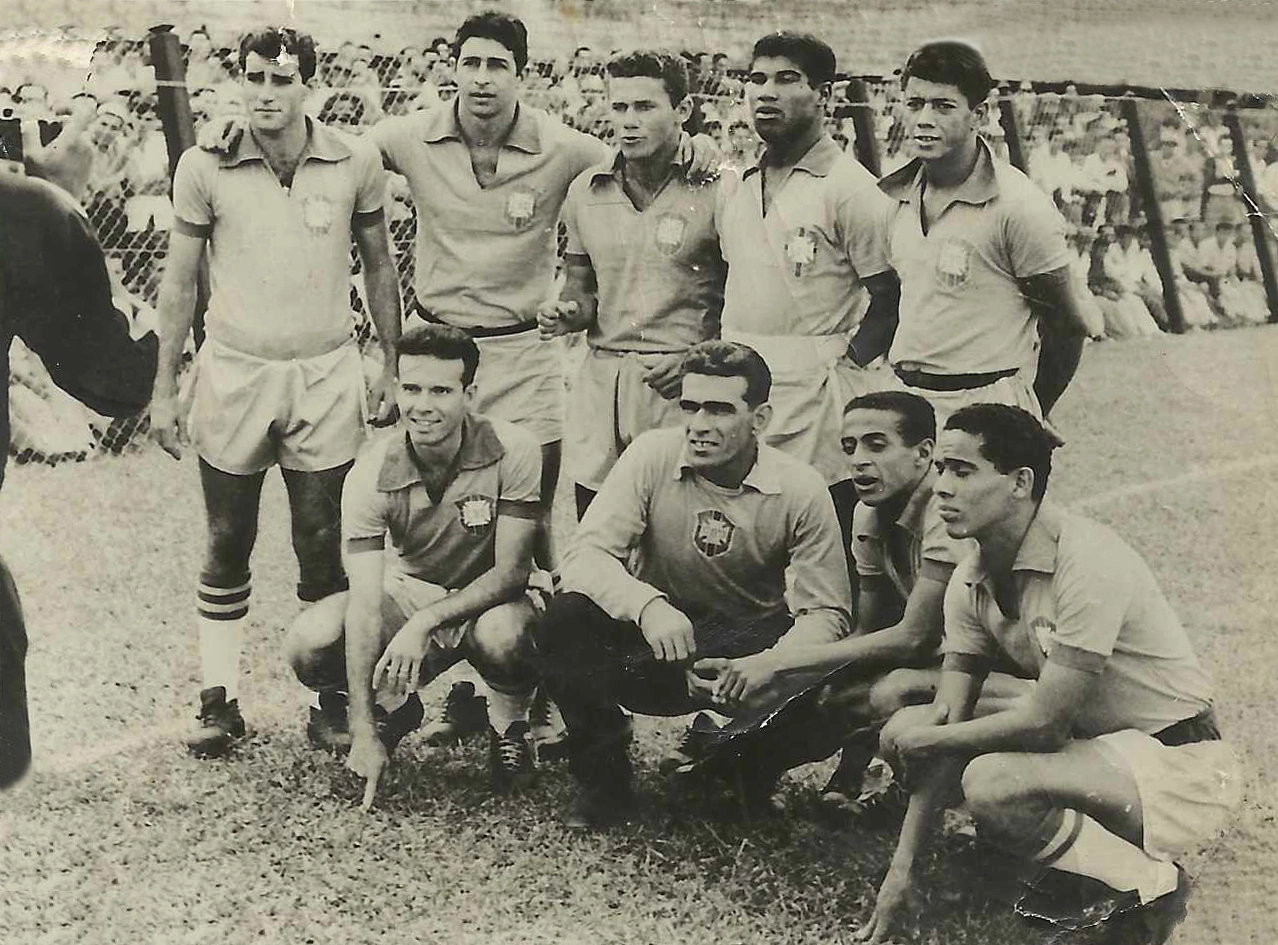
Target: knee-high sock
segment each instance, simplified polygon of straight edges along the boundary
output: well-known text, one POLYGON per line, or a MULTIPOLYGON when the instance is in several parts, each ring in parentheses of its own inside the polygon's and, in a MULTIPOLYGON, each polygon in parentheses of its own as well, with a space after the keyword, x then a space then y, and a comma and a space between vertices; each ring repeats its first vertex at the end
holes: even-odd
POLYGON ((1034 859, 1053 868, 1095 879, 1118 891, 1137 890, 1142 902, 1148 902, 1174 890, 1178 877, 1175 865, 1154 858, 1126 840, 1110 832, 1093 819, 1075 810, 1066 809, 1061 828, 1034 859))
POLYGON ((238 698, 239 665, 242 648, 243 630, 248 611, 251 583, 248 578, 232 587, 217 587, 201 580, 198 591, 198 626, 201 667, 203 688, 225 687, 227 701, 238 698))
POLYGON ((499 689, 489 681, 488 713, 490 726, 498 733, 504 733, 514 721, 527 721, 535 690, 535 685, 522 689, 514 689, 508 686, 499 689))

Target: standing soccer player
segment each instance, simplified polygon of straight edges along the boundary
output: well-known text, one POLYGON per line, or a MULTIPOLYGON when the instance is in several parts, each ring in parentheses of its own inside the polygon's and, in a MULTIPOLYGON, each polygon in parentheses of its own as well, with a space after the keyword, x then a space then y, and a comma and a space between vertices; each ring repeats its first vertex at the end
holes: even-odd
POLYGON ((865 328, 891 331, 899 288, 885 258, 881 226, 888 207, 871 174, 849 156, 822 129, 836 63, 834 52, 824 42, 810 35, 779 31, 759 39, 753 49, 747 89, 755 130, 766 145, 758 162, 746 170, 736 188, 726 187, 717 222, 728 270, 722 325, 723 338, 747 344, 762 354, 773 375, 773 416, 765 441, 816 467, 830 487, 846 539, 856 498, 839 438, 844 405, 856 395, 890 385, 876 372, 863 369, 882 344, 857 329, 866 314, 865 328))
POLYGON ((539 316, 544 337, 586 330, 588 351, 573 384, 568 414, 565 462, 576 487, 578 517, 582 516, 621 453, 641 432, 681 422, 677 399, 683 354, 690 346, 717 335, 725 272, 714 223, 717 184, 687 182, 677 161, 682 126, 690 112, 687 69, 679 57, 660 51, 640 50, 615 58, 607 64, 609 109, 618 146, 616 157, 580 176, 571 186, 561 215, 567 231, 566 281, 558 302, 545 306, 539 316))
POLYGON ((1183 627, 1144 560, 1109 529, 1044 502, 1055 441, 1027 411, 1001 404, 974 404, 952 413, 941 436, 935 494, 950 536, 975 539, 978 548, 958 565, 948 585, 944 605, 944 664, 933 704, 902 709, 882 731, 881 749, 913 792, 895 855, 862 938, 878 944, 891 940, 915 880, 915 868, 926 831, 943 805, 961 797, 975 819, 979 837, 1036 864, 1040 877, 1016 908, 1025 915, 1068 923, 1109 921, 1107 940, 1125 945, 1162 945, 1184 912, 1188 880, 1174 860, 1212 837, 1240 798, 1239 775, 1231 746, 1221 740, 1211 702, 1211 687, 1183 627), (1027 696, 984 718, 972 718, 991 668, 1008 661, 1034 683, 1027 696), (1080 914, 1077 883, 1093 887, 1080 914), (1063 897, 1062 873, 1079 878, 1063 897))
POLYGON ((888 260, 900 277, 899 323, 890 344, 889 360, 900 381, 933 402, 939 426, 955 410, 970 402, 999 402, 1019 406, 1041 417, 1050 411, 1076 371, 1088 327, 1072 292, 1064 221, 1048 197, 1018 170, 997 159, 977 131, 986 120, 988 95, 994 85, 982 56, 966 43, 947 41, 926 44, 909 57, 902 76, 906 133, 917 157, 879 183, 893 204, 887 223, 888 260))
POLYGON ((377 414, 384 417, 393 403, 396 343, 402 313, 383 211, 385 171, 373 146, 309 120, 302 109, 317 62, 312 38, 290 29, 270 28, 244 36, 238 53, 248 133, 224 156, 192 148, 181 158, 173 184, 175 220, 160 298, 161 348, 152 406, 152 424, 159 443, 178 458, 176 377, 194 312, 197 274, 207 247, 211 280, 206 341, 199 353, 190 424, 208 517, 208 545, 197 596, 203 685, 198 723, 187 744, 198 757, 222 754, 245 730, 238 703, 238 666, 250 594, 249 560, 256 536, 260 492, 267 467, 279 464, 288 491, 301 601, 317 601, 348 586, 341 559, 339 517, 342 483, 364 438, 365 386, 349 308, 349 252, 353 237, 363 262, 370 306, 386 365, 374 391, 377 414))

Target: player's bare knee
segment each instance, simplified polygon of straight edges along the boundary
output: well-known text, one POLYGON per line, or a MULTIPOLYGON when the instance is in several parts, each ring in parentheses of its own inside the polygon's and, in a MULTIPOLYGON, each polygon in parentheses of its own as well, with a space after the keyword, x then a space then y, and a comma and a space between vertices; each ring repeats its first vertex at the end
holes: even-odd
POLYGON ((1024 767, 1014 755, 1006 753, 992 753, 979 756, 967 764, 961 778, 963 797, 977 822, 987 827, 995 826, 1016 813, 1017 805, 1026 797, 1029 790, 1024 767))
POLYGON ((336 594, 323 600, 299 614, 287 629, 283 644, 285 657, 297 678, 303 685, 313 689, 323 688, 330 683, 333 672, 334 653, 342 648, 346 594, 336 594))
POLYGON ((531 609, 518 603, 497 606, 480 615, 469 634, 472 653, 477 662, 508 673, 526 667, 531 661, 531 609))

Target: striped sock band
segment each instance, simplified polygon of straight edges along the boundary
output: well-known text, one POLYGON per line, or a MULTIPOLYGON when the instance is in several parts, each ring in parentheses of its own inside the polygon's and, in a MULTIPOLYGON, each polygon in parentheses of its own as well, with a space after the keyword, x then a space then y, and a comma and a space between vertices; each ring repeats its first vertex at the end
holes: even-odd
POLYGON ((247 615, 251 590, 251 580, 246 578, 243 582, 231 587, 216 587, 202 580, 197 588, 197 606, 200 617, 216 621, 229 621, 241 619, 247 615))

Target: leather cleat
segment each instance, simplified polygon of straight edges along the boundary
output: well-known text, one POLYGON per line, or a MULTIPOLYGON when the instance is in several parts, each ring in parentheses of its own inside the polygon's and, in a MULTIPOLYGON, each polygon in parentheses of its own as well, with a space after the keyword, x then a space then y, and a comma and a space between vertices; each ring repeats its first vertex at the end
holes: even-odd
POLYGON ((720 727, 709 713, 703 711, 697 713, 682 734, 679 742, 674 751, 659 761, 658 768, 661 773, 669 775, 687 767, 701 759, 718 740, 720 727))
POLYGON ((529 727, 527 722, 515 721, 501 734, 490 728, 489 758, 493 787, 498 793, 518 790, 529 785, 535 777, 535 768, 528 738, 529 727))
POLYGON ((1187 904, 1191 889, 1191 884, 1187 872, 1177 863, 1177 885, 1173 890, 1145 904, 1122 904, 1106 922, 1102 942, 1108 945, 1163 945, 1169 941, 1176 928, 1184 919, 1187 913, 1187 904))
POLYGON ((319 692, 317 706, 310 707, 307 728, 308 743, 314 748, 336 754, 343 754, 350 750, 351 742, 348 721, 348 696, 346 692, 332 691, 319 692))
POLYGON ((579 786, 577 795, 570 809, 563 818, 564 826, 579 830, 589 830, 602 829, 626 823, 634 819, 637 814, 637 800, 629 787, 612 790, 590 786, 579 786))
POLYGON ((201 758, 219 757, 227 753, 234 743, 245 736, 246 727, 240 712, 237 699, 227 701, 225 687, 217 686, 202 690, 200 694, 201 707, 197 719, 197 724, 186 739, 188 750, 195 756, 201 758))
POLYGON ((393 752, 402 739, 419 728, 424 717, 424 709, 417 693, 413 691, 400 707, 389 713, 380 706, 374 706, 374 721, 378 736, 389 754, 393 752))
POLYGON ((487 699, 476 694, 474 683, 469 681, 461 681, 453 684, 447 695, 442 719, 428 726, 424 734, 426 743, 433 747, 445 747, 458 745, 467 740, 481 735, 488 731, 487 699))
POLYGON ((544 688, 539 687, 535 695, 529 714, 529 733, 535 758, 538 763, 546 763, 566 758, 568 753, 568 735, 565 723, 558 708, 545 692, 544 688))

